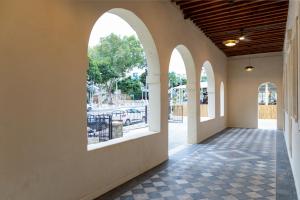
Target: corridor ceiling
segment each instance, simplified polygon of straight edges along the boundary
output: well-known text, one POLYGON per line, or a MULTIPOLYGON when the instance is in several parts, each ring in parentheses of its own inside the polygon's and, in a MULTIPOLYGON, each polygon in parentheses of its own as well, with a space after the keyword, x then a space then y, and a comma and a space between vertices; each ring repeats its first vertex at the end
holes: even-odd
POLYGON ((288 9, 288 0, 170 0, 180 8, 183 13, 185 19, 189 19, 198 27, 203 31, 205 35, 211 39, 227 56, 232 56, 270 52, 277 52, 282 51, 283 47, 288 9), (242 34, 245 34, 246 39, 241 41, 234 47, 227 47, 221 42, 231 39, 238 39, 242 34))

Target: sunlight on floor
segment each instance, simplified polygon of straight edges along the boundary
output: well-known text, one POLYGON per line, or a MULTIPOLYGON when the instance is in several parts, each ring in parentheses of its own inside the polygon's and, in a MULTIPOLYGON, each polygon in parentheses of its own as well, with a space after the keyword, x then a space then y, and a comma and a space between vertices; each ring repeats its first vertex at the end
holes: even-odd
POLYGON ((261 129, 267 129, 276 130, 277 128, 277 120, 275 119, 258 119, 258 128, 261 129))
POLYGON ((186 145, 187 143, 187 117, 183 117, 183 122, 181 123, 170 123, 169 121, 169 132, 168 136, 169 140, 169 150, 171 150, 182 145, 186 145))
POLYGON ((200 117, 200 122, 203 122, 213 119, 212 117, 200 117))

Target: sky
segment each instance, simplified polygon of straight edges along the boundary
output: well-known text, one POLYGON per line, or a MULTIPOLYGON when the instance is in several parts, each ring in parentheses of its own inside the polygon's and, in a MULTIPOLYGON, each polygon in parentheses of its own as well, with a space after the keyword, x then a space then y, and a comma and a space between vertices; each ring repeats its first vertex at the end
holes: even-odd
POLYGON ((169 72, 174 72, 178 74, 186 74, 185 66, 184 63, 183 59, 181 55, 177 49, 174 49, 171 55, 171 57, 169 65, 169 72))
POLYGON ((105 37, 113 33, 117 35, 124 36, 129 36, 134 35, 137 37, 136 33, 128 23, 121 18, 116 15, 109 13, 105 13, 97 20, 92 30, 89 40, 89 47, 96 46, 94 45, 98 44, 101 37, 105 37))
MULTIPOLYGON (((91 33, 88 46, 92 47, 99 43, 101 37, 105 37, 113 33, 117 35, 124 36, 129 36, 134 35, 138 38, 137 34, 127 22, 118 16, 110 13, 105 13, 97 20, 91 32, 91 33)), ((182 58, 179 52, 175 49, 172 53, 169 66, 169 70, 170 72, 174 71, 178 74, 186 74, 185 70, 185 66, 182 58)))

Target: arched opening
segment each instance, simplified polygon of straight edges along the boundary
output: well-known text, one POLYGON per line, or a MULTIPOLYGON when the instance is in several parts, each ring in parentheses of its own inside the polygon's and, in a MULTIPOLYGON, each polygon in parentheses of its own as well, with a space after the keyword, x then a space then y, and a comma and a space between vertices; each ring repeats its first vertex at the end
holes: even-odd
POLYGON ((263 129, 277 129, 277 88, 275 84, 273 83, 267 82, 259 85, 258 90, 258 128, 263 129))
POLYGON ((158 56, 155 44, 151 35, 144 23, 131 11, 119 8, 112 9, 105 13, 98 19, 94 25, 90 35, 88 53, 89 66, 87 72, 87 128, 88 144, 103 142, 117 138, 125 137, 134 134, 149 132, 160 132, 160 68, 158 56))
POLYGON ((168 90, 169 104, 169 111, 168 115, 169 125, 169 153, 171 154, 177 150, 175 149, 180 149, 184 144, 191 143, 196 143, 196 114, 195 110, 196 105, 195 94, 195 68, 194 64, 193 59, 189 51, 186 47, 182 45, 178 45, 173 51, 171 55, 169 67, 169 86, 168 90))
POLYGON ((221 82, 220 87, 220 116, 222 117, 224 116, 225 104, 224 89, 224 84, 225 83, 221 82))
POLYGON ((200 121, 204 121, 209 120, 215 118, 215 81, 213 69, 209 61, 205 61, 202 67, 200 79, 200 121))

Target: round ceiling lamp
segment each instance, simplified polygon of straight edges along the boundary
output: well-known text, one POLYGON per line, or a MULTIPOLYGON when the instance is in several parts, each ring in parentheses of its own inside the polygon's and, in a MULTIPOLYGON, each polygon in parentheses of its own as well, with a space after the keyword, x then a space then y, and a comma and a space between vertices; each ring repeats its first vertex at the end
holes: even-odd
POLYGON ((243 27, 240 31, 240 35, 239 40, 242 41, 246 39, 244 32, 244 31, 243 27))
POLYGON ((244 68, 246 72, 250 72, 254 70, 254 68, 251 64, 251 58, 249 55, 249 65, 248 65, 244 68))
POLYGON ((254 67, 250 65, 245 67, 245 71, 246 71, 248 72, 253 71, 254 67))
POLYGON ((223 41, 223 44, 228 47, 232 47, 236 45, 239 41, 237 40, 225 40, 227 41, 223 41))
POLYGON ((243 35, 239 37, 239 40, 242 40, 240 41, 245 40, 245 36, 243 35))

